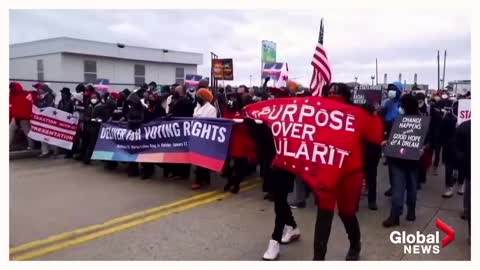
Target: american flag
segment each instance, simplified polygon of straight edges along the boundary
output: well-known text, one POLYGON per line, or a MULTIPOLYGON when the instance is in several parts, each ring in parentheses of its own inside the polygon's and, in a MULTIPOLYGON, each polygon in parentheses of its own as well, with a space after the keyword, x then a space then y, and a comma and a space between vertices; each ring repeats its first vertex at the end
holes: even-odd
POLYGON ((332 75, 331 73, 330 64, 328 60, 326 52, 323 47, 323 33, 324 35, 323 18, 321 22, 318 42, 313 57, 312 64, 314 68, 310 85, 310 88, 313 96, 321 96, 324 85, 330 84, 332 75))

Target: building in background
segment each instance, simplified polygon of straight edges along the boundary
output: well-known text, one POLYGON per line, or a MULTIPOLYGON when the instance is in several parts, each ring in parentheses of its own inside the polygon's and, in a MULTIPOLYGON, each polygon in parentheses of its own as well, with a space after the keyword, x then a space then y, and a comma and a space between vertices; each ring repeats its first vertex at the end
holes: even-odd
POLYGON ((178 51, 130 46, 122 44, 101 42, 64 37, 54 38, 10 45, 10 80, 21 82, 28 90, 34 82, 42 81, 51 83, 53 90, 58 91, 65 86, 73 89, 79 83, 93 83, 99 79, 107 79, 113 90, 120 91, 126 88, 132 89, 137 86, 154 81, 158 84, 184 83, 185 74, 196 74, 198 65, 202 64, 204 56, 200 53, 183 52, 178 51))
POLYGON ((448 82, 447 89, 450 93, 455 95, 459 94, 463 92, 465 93, 469 91, 471 91, 471 80, 456 80, 454 81, 448 82))

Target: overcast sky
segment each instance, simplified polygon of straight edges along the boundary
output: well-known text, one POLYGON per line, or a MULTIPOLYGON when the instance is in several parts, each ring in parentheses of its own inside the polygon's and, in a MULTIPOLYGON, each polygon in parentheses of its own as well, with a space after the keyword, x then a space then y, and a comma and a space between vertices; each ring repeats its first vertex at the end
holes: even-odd
POLYGON ((386 9, 382 10, 366 9, 332 9, 319 11, 301 11, 269 10, 263 11, 241 10, 85 10, 10 10, 10 44, 54 37, 64 36, 131 45, 204 53, 204 64, 199 66, 198 73, 210 77, 210 52, 215 52, 221 58, 233 58, 235 80, 232 85, 249 84, 250 74, 254 84, 259 84, 260 68, 261 40, 270 40, 277 43, 277 61, 289 63, 290 77, 307 86, 312 74, 311 60, 318 36, 319 19, 325 17, 325 33, 324 46, 331 62, 334 81, 352 82, 357 75, 360 82, 371 83, 370 76, 375 73, 375 57, 379 62, 379 83, 383 82, 383 74, 387 72, 389 82, 398 79, 399 72, 408 83, 413 83, 413 74, 418 72, 418 83, 428 83, 432 89, 437 86, 437 71, 436 58, 437 50, 441 50, 443 64, 443 50, 447 49, 446 81, 470 78, 470 10, 400 10, 386 9))

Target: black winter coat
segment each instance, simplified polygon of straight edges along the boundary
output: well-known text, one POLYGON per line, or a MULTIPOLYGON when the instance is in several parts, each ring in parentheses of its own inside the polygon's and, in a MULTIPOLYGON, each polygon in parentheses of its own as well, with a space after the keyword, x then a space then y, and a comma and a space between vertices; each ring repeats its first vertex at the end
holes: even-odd
POLYGON ((182 96, 184 97, 179 97, 179 98, 172 102, 169 112, 170 115, 174 117, 192 117, 195 106, 192 99, 191 98, 187 96, 182 96))
POLYGON ((42 99, 38 99, 35 105, 39 108, 55 107, 55 96, 50 92, 46 94, 46 96, 42 99))
POLYGON ((58 109, 65 112, 72 113, 73 113, 74 109, 74 103, 71 99, 67 99, 65 100, 63 99, 58 103, 57 108, 58 109))

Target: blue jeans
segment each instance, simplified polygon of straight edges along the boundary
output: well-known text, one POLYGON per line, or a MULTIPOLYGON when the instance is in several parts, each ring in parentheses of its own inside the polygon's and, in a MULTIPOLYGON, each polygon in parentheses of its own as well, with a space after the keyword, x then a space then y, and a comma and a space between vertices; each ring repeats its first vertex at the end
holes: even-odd
POLYGON ((413 168, 401 167, 395 164, 388 164, 391 170, 392 182, 392 200, 391 217, 397 217, 401 216, 405 199, 405 190, 406 192, 406 202, 408 211, 414 211, 416 204, 416 198, 418 178, 418 168, 413 168))

